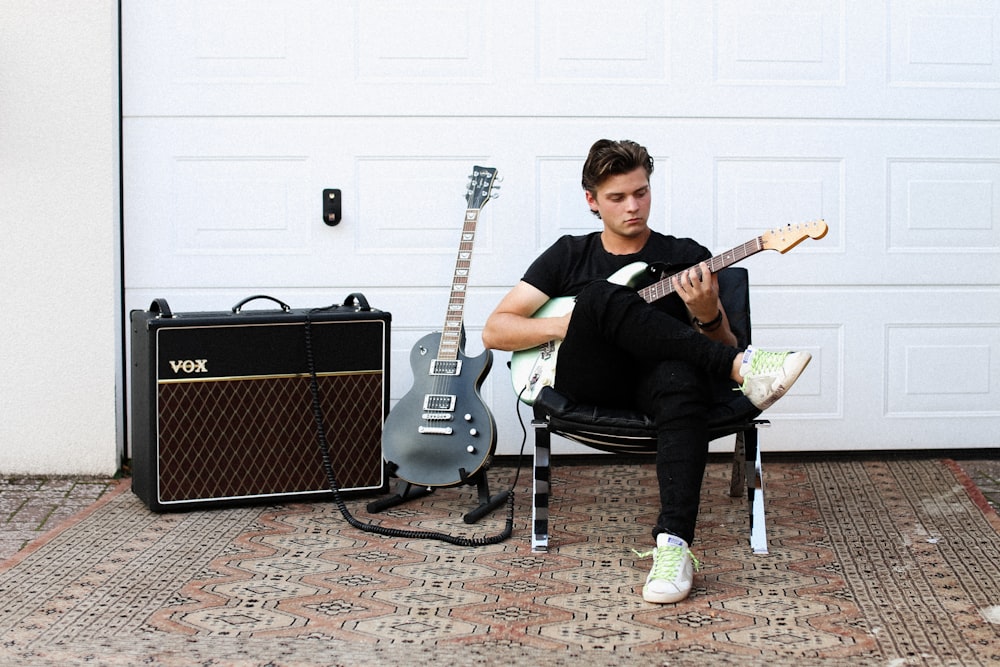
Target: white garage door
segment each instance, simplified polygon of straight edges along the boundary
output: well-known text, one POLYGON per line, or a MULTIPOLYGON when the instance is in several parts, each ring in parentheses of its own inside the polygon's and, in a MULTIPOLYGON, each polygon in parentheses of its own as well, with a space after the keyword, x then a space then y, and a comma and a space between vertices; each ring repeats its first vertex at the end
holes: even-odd
MULTIPOLYGON (((755 342, 762 346, 792 346, 812 351, 815 361, 793 392, 767 413, 777 425, 764 436, 769 451, 996 447, 1000 423, 1000 4, 997 0, 855 2, 839 0, 688 1, 577 2, 352 1, 122 0, 126 309, 145 308, 153 297, 166 297, 175 310, 220 310, 261 291, 297 307, 328 305, 357 290, 393 317, 391 390, 396 400, 410 388, 409 350, 420 336, 442 327, 464 212, 466 178, 474 164, 496 167, 504 178, 501 198, 486 204, 479 222, 465 311, 470 353, 477 354, 484 318, 533 257, 559 235, 595 229, 578 184, 582 158, 597 137, 633 138, 647 145, 656 157, 654 226, 667 233, 695 237, 719 253, 777 225, 824 218, 831 232, 784 255, 768 253, 750 258, 755 342), (342 190, 343 221, 332 228, 322 219, 322 195, 330 187, 342 190)), ((499 453, 515 454, 522 438, 502 352, 483 389, 499 425, 499 453)))

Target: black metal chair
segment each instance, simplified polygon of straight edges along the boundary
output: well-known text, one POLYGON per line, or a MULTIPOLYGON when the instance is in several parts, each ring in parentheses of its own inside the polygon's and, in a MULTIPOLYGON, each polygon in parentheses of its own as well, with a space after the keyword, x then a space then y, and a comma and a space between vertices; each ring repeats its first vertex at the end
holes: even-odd
MULTIPOLYGON (((535 439, 533 485, 532 552, 547 552, 549 536, 549 500, 551 493, 551 436, 555 434, 602 451, 618 454, 655 454, 657 443, 656 431, 649 417, 641 412, 575 403, 551 387, 544 387, 533 402, 534 416, 532 423, 535 439)), ((749 508, 749 540, 754 553, 767 554, 762 473, 757 430, 769 424, 741 393, 732 391, 730 387, 720 387, 717 401, 709 416, 709 434, 712 439, 732 435, 736 435, 730 489, 731 497, 740 497, 745 487, 749 508)), ((748 273, 744 268, 730 267, 719 271, 720 297, 740 347, 746 347, 751 339, 748 273)))

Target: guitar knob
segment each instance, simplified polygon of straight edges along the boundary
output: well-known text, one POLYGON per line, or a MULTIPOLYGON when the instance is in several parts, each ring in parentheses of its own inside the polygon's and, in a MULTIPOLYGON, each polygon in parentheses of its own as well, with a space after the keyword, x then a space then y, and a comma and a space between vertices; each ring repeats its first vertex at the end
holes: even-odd
POLYGON ((466 449, 467 453, 472 454, 476 453, 476 448, 472 445, 468 445, 466 449))
POLYGON ((475 437, 479 434, 478 433, 477 429, 473 428, 469 431, 470 436, 475 437))
POLYGON ((472 415, 468 413, 467 412, 464 416, 465 421, 470 422, 472 421, 472 415))

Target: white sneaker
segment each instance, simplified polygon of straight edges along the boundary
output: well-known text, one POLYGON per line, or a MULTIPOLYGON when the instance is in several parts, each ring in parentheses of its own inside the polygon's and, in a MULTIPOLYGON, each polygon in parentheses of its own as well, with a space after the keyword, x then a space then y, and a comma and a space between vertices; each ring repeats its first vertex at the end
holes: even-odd
POLYGON ((756 349, 750 345, 744 353, 739 373, 745 379, 740 389, 757 408, 763 411, 772 405, 787 392, 812 358, 808 352, 775 352, 756 349))
POLYGON ((648 602, 662 604, 679 602, 688 596, 692 588, 694 570, 699 564, 690 551, 686 542, 680 538, 666 533, 657 534, 656 548, 652 551, 643 553, 635 552, 641 559, 652 555, 654 563, 642 590, 643 599, 648 602))

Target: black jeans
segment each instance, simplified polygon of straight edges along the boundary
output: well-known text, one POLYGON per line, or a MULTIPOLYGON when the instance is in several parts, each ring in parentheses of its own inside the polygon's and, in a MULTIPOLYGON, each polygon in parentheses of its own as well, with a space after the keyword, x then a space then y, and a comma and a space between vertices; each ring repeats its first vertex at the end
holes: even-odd
POLYGON ((728 380, 738 350, 705 337, 685 323, 645 302, 634 290, 604 281, 595 281, 578 294, 567 335, 560 348, 557 364, 556 389, 579 402, 612 407, 628 407, 641 410, 653 417, 658 433, 656 464, 661 508, 653 536, 663 531, 693 542, 708 449, 707 424, 717 388, 728 380))

